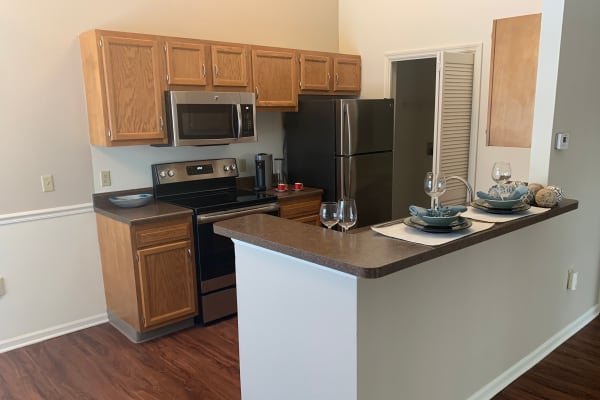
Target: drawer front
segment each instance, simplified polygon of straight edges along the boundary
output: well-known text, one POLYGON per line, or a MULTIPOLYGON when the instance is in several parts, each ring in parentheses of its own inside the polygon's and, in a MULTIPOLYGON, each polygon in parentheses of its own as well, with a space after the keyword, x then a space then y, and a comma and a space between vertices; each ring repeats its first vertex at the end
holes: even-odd
POLYGON ((315 198, 305 198, 293 201, 282 203, 280 203, 280 217, 291 219, 311 215, 318 215, 320 207, 321 201, 320 196, 315 198))
POLYGON ((164 243, 183 240, 192 240, 192 233, 191 218, 187 218, 184 220, 170 221, 159 223, 153 223, 136 226, 135 231, 135 239, 138 248, 164 243))

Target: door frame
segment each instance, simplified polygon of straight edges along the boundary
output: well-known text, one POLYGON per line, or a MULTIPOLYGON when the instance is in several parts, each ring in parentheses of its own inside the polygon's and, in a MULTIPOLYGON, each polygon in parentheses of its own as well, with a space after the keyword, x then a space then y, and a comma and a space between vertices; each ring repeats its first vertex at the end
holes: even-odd
MULTIPOLYGON (((389 98, 395 97, 394 89, 396 76, 394 72, 393 63, 399 61, 404 61, 428 58, 436 58, 438 65, 437 70, 439 73, 440 52, 459 52, 470 51, 474 52, 473 93, 470 137, 468 179, 469 183, 475 188, 477 158, 479 117, 480 101, 481 79, 482 53, 482 48, 483 44, 480 42, 459 45, 401 51, 393 51, 384 53, 385 58, 384 67, 384 97, 389 98)), ((436 92, 440 80, 436 78, 436 92)), ((435 119, 437 122, 437 114, 435 119)))

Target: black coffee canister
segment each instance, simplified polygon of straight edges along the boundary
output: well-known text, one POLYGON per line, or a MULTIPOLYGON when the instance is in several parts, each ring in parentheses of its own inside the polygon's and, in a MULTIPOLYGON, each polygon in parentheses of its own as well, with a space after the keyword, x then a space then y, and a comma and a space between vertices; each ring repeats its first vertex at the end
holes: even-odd
POLYGON ((272 188, 273 163, 273 159, 271 154, 263 153, 258 153, 255 157, 255 166, 256 170, 255 175, 255 191, 263 191, 272 188))

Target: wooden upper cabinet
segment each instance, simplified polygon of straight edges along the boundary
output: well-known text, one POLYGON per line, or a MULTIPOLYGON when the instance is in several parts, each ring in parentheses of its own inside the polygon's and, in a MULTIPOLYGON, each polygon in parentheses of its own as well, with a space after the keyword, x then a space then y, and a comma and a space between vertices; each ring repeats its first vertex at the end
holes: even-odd
POLYGON ((300 56, 300 88, 302 92, 309 91, 327 91, 331 90, 331 79, 332 65, 331 56, 307 53, 302 53, 300 56))
POLYGON ((487 136, 487 145, 492 146, 517 147, 527 148, 531 146, 531 139, 535 98, 538 58, 539 41, 541 22, 541 14, 535 14, 495 20, 493 26, 488 117, 487 136))
POLYGON ((249 91, 250 84, 249 80, 250 72, 250 64, 248 50, 247 46, 241 45, 211 45, 211 55, 213 67, 213 86, 218 87, 233 87, 244 88, 249 91))
POLYGON ((165 46, 167 73, 167 80, 170 85, 189 85, 205 87, 208 83, 207 72, 210 72, 210 45, 197 41, 188 41, 166 40, 165 46))
POLYGON ((361 88, 361 60, 360 56, 333 56, 333 74, 334 78, 333 83, 333 90, 337 91, 360 92, 361 88))
POLYGON ((129 144, 153 144, 166 143, 166 136, 163 130, 162 105, 163 79, 163 59, 158 39, 154 36, 97 31, 83 33, 80 38, 91 144, 109 146, 129 144))
POLYGON ((254 48, 252 50, 252 71, 256 97, 256 105, 260 107, 279 107, 284 108, 297 106, 297 60, 295 51, 281 49, 281 50, 254 48))

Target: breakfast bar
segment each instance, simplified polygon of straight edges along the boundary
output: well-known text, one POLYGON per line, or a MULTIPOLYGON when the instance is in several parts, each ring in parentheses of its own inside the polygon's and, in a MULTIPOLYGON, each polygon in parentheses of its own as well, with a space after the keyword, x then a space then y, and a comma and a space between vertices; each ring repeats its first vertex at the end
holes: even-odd
POLYGON ((369 399, 467 399, 537 346, 535 342, 517 343, 512 354, 496 351, 497 343, 518 341, 519 331, 537 329, 529 316, 536 312, 547 312, 535 290, 535 281, 552 261, 560 256, 564 239, 572 228, 568 213, 579 208, 576 200, 564 199, 555 207, 545 212, 494 225, 489 228, 439 246, 428 246, 386 237, 366 227, 347 234, 266 215, 256 214, 215 223, 215 233, 233 238, 235 244, 237 281, 241 387, 243 400, 296 399, 328 400, 369 399))

